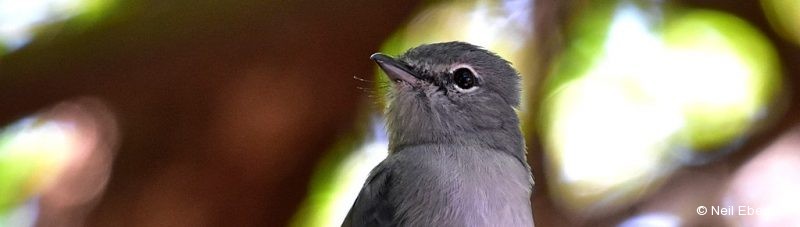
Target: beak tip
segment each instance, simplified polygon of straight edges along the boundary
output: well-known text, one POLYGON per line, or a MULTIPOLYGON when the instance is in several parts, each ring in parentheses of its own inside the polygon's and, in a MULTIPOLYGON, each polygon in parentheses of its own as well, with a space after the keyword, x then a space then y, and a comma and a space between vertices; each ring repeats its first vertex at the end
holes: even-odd
POLYGON ((370 54, 370 59, 377 62, 383 61, 381 60, 387 56, 381 53, 375 53, 371 55, 370 54))

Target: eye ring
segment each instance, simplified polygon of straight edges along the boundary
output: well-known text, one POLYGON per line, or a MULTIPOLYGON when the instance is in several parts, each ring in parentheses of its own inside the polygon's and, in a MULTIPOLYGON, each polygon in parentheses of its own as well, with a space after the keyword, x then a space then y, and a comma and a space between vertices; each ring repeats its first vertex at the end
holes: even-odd
POLYGON ((478 88, 478 79, 476 75, 472 69, 468 67, 459 67, 451 72, 453 84, 454 84, 454 88, 460 92, 472 92, 478 88))

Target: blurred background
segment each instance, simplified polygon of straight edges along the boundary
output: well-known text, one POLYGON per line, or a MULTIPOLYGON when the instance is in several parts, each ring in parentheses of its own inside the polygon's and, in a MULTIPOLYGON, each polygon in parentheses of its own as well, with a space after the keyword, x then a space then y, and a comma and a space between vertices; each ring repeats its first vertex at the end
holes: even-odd
POLYGON ((519 110, 536 183, 532 201, 537 226, 800 226, 800 102, 796 97, 800 67, 800 0, 729 1, 725 0, 581 1, 537 0, 482 1, 283 1, 143 0, 0 0, 0 207, 0 226, 339 226, 371 168, 386 156, 387 139, 381 113, 385 104, 386 81, 367 57, 377 51, 395 55, 423 43, 461 40, 483 46, 510 60, 522 74, 524 103, 519 110), (731 208, 729 215, 713 215, 713 209, 731 208))

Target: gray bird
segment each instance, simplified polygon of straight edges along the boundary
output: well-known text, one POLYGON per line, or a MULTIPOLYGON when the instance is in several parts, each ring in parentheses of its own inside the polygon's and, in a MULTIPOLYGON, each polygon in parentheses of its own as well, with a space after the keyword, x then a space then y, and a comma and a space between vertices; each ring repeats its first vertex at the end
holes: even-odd
POLYGON ((423 45, 409 50, 397 59, 378 53, 371 56, 389 78, 392 85, 386 115, 390 141, 388 157, 372 170, 342 226, 459 226, 534 226, 530 200, 533 182, 530 169, 526 161, 525 146, 515 109, 520 104, 520 76, 508 61, 480 47, 462 42, 448 42, 423 45))

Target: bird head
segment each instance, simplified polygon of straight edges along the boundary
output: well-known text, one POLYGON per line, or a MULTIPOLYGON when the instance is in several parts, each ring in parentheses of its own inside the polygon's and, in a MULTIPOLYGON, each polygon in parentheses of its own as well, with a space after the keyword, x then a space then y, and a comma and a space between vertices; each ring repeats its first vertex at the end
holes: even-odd
POLYGON ((370 56, 386 74, 392 87, 388 96, 389 102, 386 113, 388 127, 392 143, 390 149, 400 146, 428 143, 465 142, 485 136, 489 132, 506 131, 519 134, 519 122, 515 109, 520 104, 520 77, 517 71, 511 67, 510 63, 497 55, 478 46, 462 42, 448 42, 422 45, 411 49, 397 58, 379 53, 370 56))

